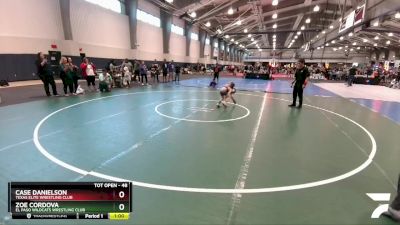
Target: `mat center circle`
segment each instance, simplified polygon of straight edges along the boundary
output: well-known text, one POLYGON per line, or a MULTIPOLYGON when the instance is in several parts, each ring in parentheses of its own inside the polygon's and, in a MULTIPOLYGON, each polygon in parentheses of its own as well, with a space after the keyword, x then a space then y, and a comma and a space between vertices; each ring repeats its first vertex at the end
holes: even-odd
POLYGON ((166 102, 159 104, 154 108, 155 112, 161 116, 171 119, 190 122, 197 122, 210 123, 225 122, 234 121, 246 118, 250 115, 250 110, 244 106, 239 104, 234 104, 228 103, 228 107, 226 108, 223 107, 219 108, 215 105, 220 101, 218 100, 200 99, 183 99, 179 100, 175 100, 166 102))

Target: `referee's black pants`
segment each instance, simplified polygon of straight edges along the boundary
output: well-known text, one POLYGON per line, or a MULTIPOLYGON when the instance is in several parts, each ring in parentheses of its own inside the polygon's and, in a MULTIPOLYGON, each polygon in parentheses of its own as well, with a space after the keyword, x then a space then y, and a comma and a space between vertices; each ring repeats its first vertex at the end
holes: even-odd
POLYGON ((296 82, 295 86, 294 84, 293 93, 293 103, 291 104, 296 105, 297 97, 298 95, 299 99, 299 106, 302 106, 303 100, 303 87, 302 87, 303 85, 296 82))
POLYGON ((399 177, 398 184, 397 195, 391 205, 392 208, 396 210, 400 210, 400 175, 399 177))

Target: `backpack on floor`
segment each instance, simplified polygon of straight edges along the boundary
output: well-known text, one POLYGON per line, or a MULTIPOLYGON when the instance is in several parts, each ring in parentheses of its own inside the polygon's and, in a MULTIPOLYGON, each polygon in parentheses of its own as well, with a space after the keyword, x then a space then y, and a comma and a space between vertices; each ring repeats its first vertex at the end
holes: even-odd
POLYGON ((9 86, 9 83, 5 80, 0 80, 0 86, 9 86))

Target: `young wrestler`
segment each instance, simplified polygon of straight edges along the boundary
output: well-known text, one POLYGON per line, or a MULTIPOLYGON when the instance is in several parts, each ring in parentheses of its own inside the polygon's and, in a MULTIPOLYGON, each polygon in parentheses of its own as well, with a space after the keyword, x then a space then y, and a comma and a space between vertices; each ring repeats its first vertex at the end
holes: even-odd
POLYGON ((231 99, 234 104, 236 104, 236 100, 233 98, 233 94, 236 92, 235 85, 233 82, 230 82, 230 83, 226 85, 220 89, 221 100, 218 102, 217 106, 219 109, 221 102, 226 109, 227 106, 226 101, 229 99, 231 99))

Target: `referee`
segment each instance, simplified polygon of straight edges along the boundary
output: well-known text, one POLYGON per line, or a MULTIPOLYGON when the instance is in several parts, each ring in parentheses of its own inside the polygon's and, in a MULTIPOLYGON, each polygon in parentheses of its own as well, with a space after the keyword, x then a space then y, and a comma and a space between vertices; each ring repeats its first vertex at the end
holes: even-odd
POLYGON ((308 77, 310 76, 310 74, 308 70, 305 66, 305 60, 300 58, 297 62, 296 67, 295 78, 291 85, 292 88, 293 86, 293 103, 288 107, 295 107, 296 105, 297 96, 299 96, 299 103, 298 108, 302 108, 303 96, 303 90, 306 86, 308 77))

